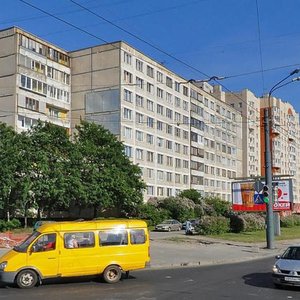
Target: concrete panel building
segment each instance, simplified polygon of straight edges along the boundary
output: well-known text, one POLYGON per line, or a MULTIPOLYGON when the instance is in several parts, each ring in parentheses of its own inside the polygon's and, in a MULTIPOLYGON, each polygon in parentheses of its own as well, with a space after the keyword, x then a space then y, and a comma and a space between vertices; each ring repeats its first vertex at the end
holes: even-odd
POLYGON ((235 124, 240 117, 238 112, 223 101, 216 98, 213 94, 213 87, 208 85, 210 91, 205 91, 203 87, 194 85, 144 54, 123 42, 118 42, 71 52, 72 70, 72 129, 83 119, 89 120, 102 125, 118 136, 120 140, 124 142, 126 154, 137 164, 141 167, 147 187, 145 198, 173 196, 182 190, 194 188, 206 195, 214 195, 230 201, 231 190, 230 178, 235 177, 241 172, 241 150, 238 145, 241 145, 241 132, 235 124), (219 140, 216 142, 216 133, 219 140))
MULTIPOLYGON (((297 113, 291 104, 283 101, 279 98, 271 97, 269 102, 268 96, 261 98, 261 114, 263 120, 264 114, 264 108, 271 107, 271 114, 269 114, 271 119, 270 137, 271 141, 272 165, 272 171, 273 175, 292 175, 294 202, 300 203, 300 151, 299 144, 300 140, 299 113, 297 113)), ((262 154, 262 167, 265 163, 264 157, 262 154)), ((264 132, 262 126, 262 140, 264 140, 264 132)), ((264 143, 262 143, 261 151, 264 152, 264 143)), ((261 171, 263 175, 265 174, 263 166, 261 171)))
POLYGON ((261 146, 260 105, 260 98, 258 98, 249 90, 246 89, 240 92, 230 93, 226 91, 225 97, 225 101, 231 106, 237 110, 241 113, 242 119, 237 125, 238 127, 242 128, 242 140, 243 158, 242 177, 260 176, 262 167, 261 146))
POLYGON ((67 52, 39 38, 16 27, 13 27, 0 31, 0 121, 6 123, 14 128, 18 132, 29 128, 36 123, 38 119, 51 122, 70 130, 71 89, 70 74, 70 61, 67 52))

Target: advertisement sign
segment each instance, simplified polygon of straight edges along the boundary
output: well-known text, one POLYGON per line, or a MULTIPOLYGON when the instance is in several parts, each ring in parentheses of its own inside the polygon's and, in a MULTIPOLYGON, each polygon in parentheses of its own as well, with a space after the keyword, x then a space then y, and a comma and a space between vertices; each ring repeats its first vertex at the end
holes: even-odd
MULTIPOLYGON (((238 211, 266 211, 266 205, 265 201, 269 200, 264 197, 263 190, 265 183, 260 181, 245 181, 241 182, 236 182, 232 183, 232 206, 233 210, 238 211)), ((293 197, 292 192, 292 183, 291 179, 287 179, 283 180, 279 180, 273 181, 273 211, 280 211, 291 210, 292 208, 293 197)))

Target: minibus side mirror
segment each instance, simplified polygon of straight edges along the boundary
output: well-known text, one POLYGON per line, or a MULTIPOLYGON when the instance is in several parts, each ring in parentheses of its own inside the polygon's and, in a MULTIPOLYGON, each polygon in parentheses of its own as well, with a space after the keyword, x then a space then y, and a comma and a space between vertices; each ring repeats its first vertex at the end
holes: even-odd
POLYGON ((31 248, 30 246, 29 253, 29 254, 33 254, 31 253, 36 252, 36 247, 34 244, 31 248))

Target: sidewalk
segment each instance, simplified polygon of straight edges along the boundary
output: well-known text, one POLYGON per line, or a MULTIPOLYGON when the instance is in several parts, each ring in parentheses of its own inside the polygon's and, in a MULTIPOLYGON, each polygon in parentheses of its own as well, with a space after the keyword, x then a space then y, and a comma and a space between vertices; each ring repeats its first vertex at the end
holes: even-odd
POLYGON ((204 236, 186 236, 181 232, 172 235, 171 237, 173 241, 170 241, 170 238, 167 234, 164 238, 164 233, 151 232, 151 246, 150 250, 151 254, 151 262, 150 267, 153 268, 178 267, 183 266, 200 266, 220 264, 231 263, 257 259, 268 257, 274 257, 280 254, 291 244, 299 244, 300 240, 284 241, 276 241, 275 245, 275 249, 266 249, 266 243, 254 243, 256 244, 234 242, 208 238, 204 236))

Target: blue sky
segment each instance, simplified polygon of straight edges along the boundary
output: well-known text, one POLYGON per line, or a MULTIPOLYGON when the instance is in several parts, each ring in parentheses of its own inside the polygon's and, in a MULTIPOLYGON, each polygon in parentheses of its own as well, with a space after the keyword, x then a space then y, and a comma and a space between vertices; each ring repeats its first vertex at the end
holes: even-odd
MULTIPOLYGON (((229 77, 221 82, 228 90, 237 91, 248 88, 258 96, 268 92, 272 86, 295 69, 300 67, 300 0, 294 0, 73 0, 76 2, 147 42, 146 44, 85 10, 69 0, 1 0, 0 29, 15 26, 20 27, 67 50, 73 50, 107 42, 123 40, 187 79, 203 79, 214 75, 229 77), (64 20, 90 33, 98 38, 93 37, 42 12, 24 3, 24 1, 64 20), (148 44, 155 45, 155 49, 148 44), (156 49, 161 49, 164 53, 156 49)), ((300 113, 300 80, 273 92, 274 95, 293 104, 296 110, 300 113)))

